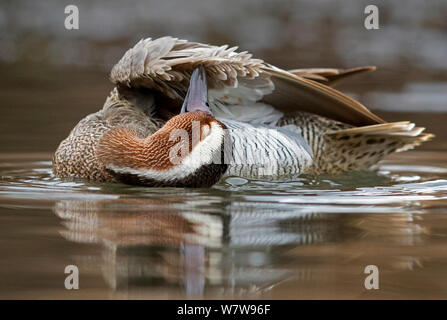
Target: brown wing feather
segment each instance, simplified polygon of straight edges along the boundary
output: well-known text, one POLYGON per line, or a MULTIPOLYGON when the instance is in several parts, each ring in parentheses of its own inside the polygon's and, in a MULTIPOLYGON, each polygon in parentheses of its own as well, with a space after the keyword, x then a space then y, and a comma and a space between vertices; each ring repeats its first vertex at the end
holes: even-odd
POLYGON ((269 66, 263 70, 270 74, 275 85, 275 89, 273 93, 264 97, 263 101, 274 106, 286 114, 299 110, 320 115, 332 119, 356 126, 372 125, 375 124, 384 123, 386 122, 374 114, 359 102, 340 92, 334 89, 317 82, 300 77, 278 68, 269 66))
POLYGON ((358 74, 369 72, 376 70, 376 66, 362 66, 364 67, 359 67, 347 69, 323 68, 312 68, 296 69, 288 70, 288 72, 301 77, 319 82, 331 86, 337 83, 341 80, 345 79, 358 74))

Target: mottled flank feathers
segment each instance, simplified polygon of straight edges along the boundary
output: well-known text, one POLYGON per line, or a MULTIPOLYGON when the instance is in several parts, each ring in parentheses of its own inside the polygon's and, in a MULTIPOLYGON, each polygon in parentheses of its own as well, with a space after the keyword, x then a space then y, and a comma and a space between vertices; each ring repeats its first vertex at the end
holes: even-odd
POLYGON ((148 116, 145 112, 120 96, 115 88, 106 100, 104 106, 101 110, 86 117, 80 121, 70 133, 68 137, 61 142, 53 157, 53 171, 57 176, 67 178, 72 177, 84 178, 90 180, 103 182, 108 181, 116 181, 113 175, 106 171, 103 163, 98 160, 96 152, 98 143, 103 136, 113 128, 125 128, 132 131, 137 137, 144 138, 151 135, 161 127, 163 122, 148 116))

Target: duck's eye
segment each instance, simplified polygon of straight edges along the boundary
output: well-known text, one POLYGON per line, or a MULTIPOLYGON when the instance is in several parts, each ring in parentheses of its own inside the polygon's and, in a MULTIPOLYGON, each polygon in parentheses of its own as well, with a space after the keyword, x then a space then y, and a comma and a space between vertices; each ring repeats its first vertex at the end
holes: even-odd
POLYGON ((210 126, 208 125, 202 125, 201 128, 201 140, 205 139, 209 134, 210 132, 210 126))

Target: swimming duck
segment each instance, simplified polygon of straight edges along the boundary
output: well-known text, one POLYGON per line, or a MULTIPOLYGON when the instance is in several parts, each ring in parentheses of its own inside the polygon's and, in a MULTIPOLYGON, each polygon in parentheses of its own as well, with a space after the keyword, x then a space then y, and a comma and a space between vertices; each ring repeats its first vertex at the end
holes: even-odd
POLYGON ((192 42, 171 37, 144 39, 128 50, 111 71, 111 81, 115 84, 102 109, 83 118, 60 144, 53 158, 53 170, 56 176, 63 178, 76 177, 102 182, 120 182, 150 186, 193 187, 204 187, 213 185, 226 175, 238 176, 253 179, 286 180, 295 178, 301 174, 336 174, 347 171, 368 169, 390 153, 408 150, 432 138, 432 134, 423 133, 424 129, 406 121, 388 123, 370 111, 359 102, 331 87, 333 83, 352 75, 374 70, 372 66, 345 70, 333 69, 295 69, 287 71, 254 58, 247 52, 237 52, 237 47, 217 46, 192 42))

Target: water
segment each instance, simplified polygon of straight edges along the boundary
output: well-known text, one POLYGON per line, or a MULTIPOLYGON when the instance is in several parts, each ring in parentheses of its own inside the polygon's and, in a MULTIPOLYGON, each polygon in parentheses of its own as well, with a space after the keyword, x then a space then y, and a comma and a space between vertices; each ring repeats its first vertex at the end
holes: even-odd
POLYGON ((49 155, 35 154, 4 155, 0 159, 0 280, 0 298, 299 298, 445 298, 447 293, 447 215, 447 152, 414 152, 395 156, 384 162, 374 172, 359 172, 336 177, 305 177, 292 183, 271 183, 230 178, 209 189, 157 189, 114 184, 98 184, 79 181, 62 181, 52 175, 49 155), (371 264, 380 267, 380 289, 373 292, 364 289, 364 268, 371 264), (64 267, 73 264, 80 269, 80 291, 69 291, 64 288, 64 267))

